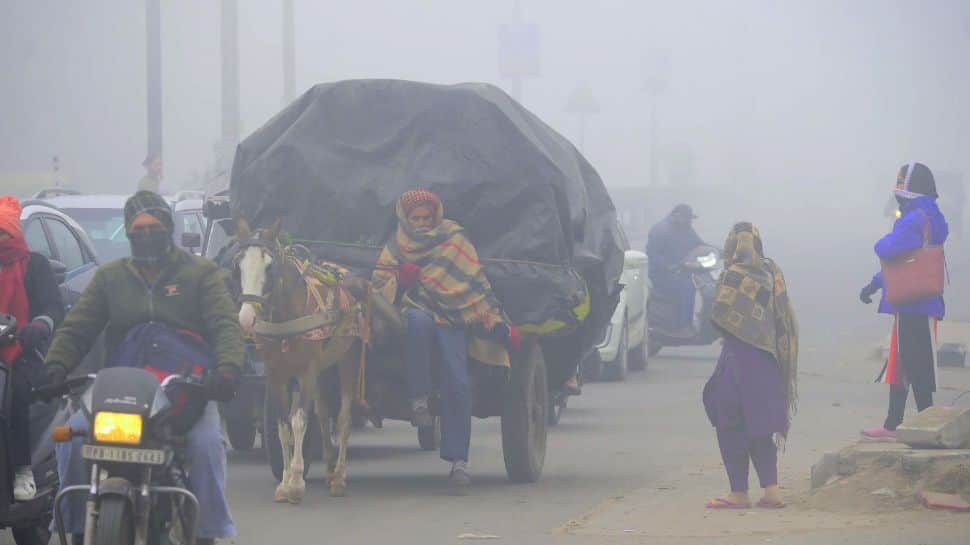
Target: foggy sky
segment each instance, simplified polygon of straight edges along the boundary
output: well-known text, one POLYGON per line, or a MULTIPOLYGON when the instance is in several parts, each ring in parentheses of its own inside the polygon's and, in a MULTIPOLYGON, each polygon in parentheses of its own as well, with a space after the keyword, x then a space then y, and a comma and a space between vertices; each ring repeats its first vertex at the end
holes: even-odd
MULTIPOLYGON (((578 140, 578 119, 563 110, 571 91, 580 83, 590 85, 602 111, 588 120, 585 153, 609 186, 641 185, 647 183, 649 103, 644 87, 651 56, 668 54, 670 69, 667 90, 657 101, 661 161, 673 150, 692 150, 698 184, 733 183, 862 195, 892 182, 896 167, 914 157, 939 170, 970 170, 970 3, 958 1, 732 1, 686 2, 521 0, 521 17, 540 26, 541 75, 524 83, 523 103, 567 137, 578 140)), ((66 178, 83 188, 128 191, 143 173, 140 163, 146 151, 144 2, 133 0, 3 0, 0 16, 0 172, 48 171, 52 155, 60 155, 66 178)), ((515 0, 359 0, 351 2, 295 0, 297 93, 318 82, 350 78, 393 77, 448 83, 482 81, 505 85, 498 72, 498 25, 513 20, 515 0)), ((220 130, 219 1, 162 0, 164 146, 167 182, 174 186, 211 165, 220 130)), ((281 3, 269 0, 240 0, 241 111, 243 136, 256 129, 282 107, 281 3)))

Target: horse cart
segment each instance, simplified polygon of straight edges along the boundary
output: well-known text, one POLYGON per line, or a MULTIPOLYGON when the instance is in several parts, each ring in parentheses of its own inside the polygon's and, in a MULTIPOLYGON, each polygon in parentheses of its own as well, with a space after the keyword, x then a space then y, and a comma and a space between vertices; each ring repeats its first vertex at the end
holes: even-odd
MULTIPOLYGON (((515 482, 534 482, 540 477, 546 452, 546 429, 561 402, 564 383, 576 374, 580 362, 602 337, 618 299, 624 254, 614 207, 597 172, 567 140, 494 86, 482 84, 444 86, 392 80, 360 80, 316 85, 241 143, 236 152, 228 188, 231 217, 263 230, 281 219, 282 230, 276 252, 297 251, 313 257, 304 261, 336 263, 349 275, 369 280, 381 249, 396 227, 394 204, 403 191, 420 187, 431 189, 443 198, 445 215, 461 224, 477 249, 492 287, 510 320, 523 332, 523 348, 512 354, 508 368, 469 360, 474 417, 500 417, 504 458, 508 477, 515 482)), ((366 416, 379 427, 384 420, 411 420, 399 324, 372 338, 362 365, 361 397, 366 399, 366 416)), ((280 444, 276 429, 275 398, 265 407, 264 443, 277 478, 283 474, 280 444)), ((417 430, 420 447, 431 451, 439 446, 437 426, 417 430)), ((302 444, 309 461, 315 440, 311 438, 302 444)), ((239 255, 240 247, 222 253, 239 255)))

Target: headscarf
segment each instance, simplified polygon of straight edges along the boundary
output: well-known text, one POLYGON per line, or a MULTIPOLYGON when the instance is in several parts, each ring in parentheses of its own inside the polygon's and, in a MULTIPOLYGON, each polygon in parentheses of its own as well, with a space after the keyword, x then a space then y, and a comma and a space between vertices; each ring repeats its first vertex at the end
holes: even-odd
POLYGON ((167 201, 160 195, 154 192, 145 190, 140 190, 127 200, 124 207, 124 221, 126 230, 130 230, 131 225, 135 218, 140 214, 146 212, 157 218, 165 227, 170 233, 174 231, 174 222, 171 208, 167 201))
POLYGON ((720 278, 712 314, 712 320, 716 326, 743 342, 772 354, 781 368, 785 383, 785 391, 788 407, 787 422, 794 415, 797 403, 797 376, 798 332, 797 321, 787 291, 787 285, 781 269, 770 259, 765 257, 760 233, 751 223, 743 222, 734 226, 726 242, 723 255, 725 266, 720 278))
POLYGON ((939 197, 934 177, 931 171, 926 165, 916 162, 910 162, 900 168, 897 177, 897 183, 895 191, 896 196, 905 199, 912 199, 924 196, 929 196, 935 199, 939 197))
MULTIPOLYGON (((18 199, 10 195, 0 196, 0 228, 11 236, 0 242, 0 312, 13 315, 21 328, 30 320, 30 309, 25 283, 26 270, 29 259, 29 251, 25 241, 20 223, 21 205, 18 199)), ((0 348, 0 360, 11 364, 19 358, 22 352, 22 345, 19 342, 0 348)))

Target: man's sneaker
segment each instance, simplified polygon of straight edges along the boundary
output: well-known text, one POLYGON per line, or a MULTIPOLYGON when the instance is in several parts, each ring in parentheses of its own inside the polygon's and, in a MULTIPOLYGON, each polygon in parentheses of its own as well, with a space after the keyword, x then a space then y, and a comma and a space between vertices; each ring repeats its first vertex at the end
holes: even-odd
POLYGON ((898 434, 893 430, 889 430, 884 427, 880 427, 864 430, 861 432, 864 437, 869 439, 882 440, 886 441, 891 440, 896 440, 898 434))
POLYGON ((30 466, 24 466, 17 469, 15 473, 14 484, 14 497, 15 501, 28 501, 33 499, 36 494, 36 486, 32 470, 30 466))
POLYGON ((412 425, 416 427, 426 427, 433 426, 434 422, 429 409, 427 398, 420 398, 411 401, 412 417, 412 425))
POLYGON ((453 463, 449 478, 450 484, 457 486, 467 486, 471 484, 471 478, 468 469, 467 461, 457 461, 453 463))

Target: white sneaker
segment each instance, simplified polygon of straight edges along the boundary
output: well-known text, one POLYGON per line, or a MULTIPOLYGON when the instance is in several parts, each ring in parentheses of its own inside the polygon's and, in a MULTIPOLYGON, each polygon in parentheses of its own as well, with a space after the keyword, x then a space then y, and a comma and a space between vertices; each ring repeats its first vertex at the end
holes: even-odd
POLYGON ((14 485, 14 497, 15 501, 28 501, 34 498, 36 494, 36 486, 33 473, 31 467, 27 466, 19 467, 15 472, 14 485))
POLYGON ((471 484, 471 479, 468 467, 468 461, 456 461, 453 462, 451 471, 449 477, 451 484, 462 487, 467 486, 471 484))

